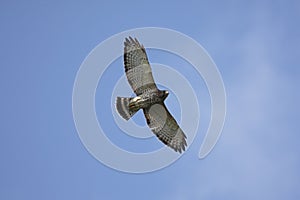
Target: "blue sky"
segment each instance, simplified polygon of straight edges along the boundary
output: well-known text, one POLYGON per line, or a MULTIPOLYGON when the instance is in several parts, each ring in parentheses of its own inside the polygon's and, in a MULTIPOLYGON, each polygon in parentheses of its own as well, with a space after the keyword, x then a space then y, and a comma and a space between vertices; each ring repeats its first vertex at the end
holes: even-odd
MULTIPOLYGON (((153 1, 144 3, 140 1, 108 2, 87 1, 73 2, 31 2, 1 1, 0 8, 1 98, 0 155, 2 160, 0 167, 0 199, 175 199, 298 199, 300 182, 299 108, 299 72, 300 17, 298 1, 195 1, 177 3, 170 1, 153 1), (84 59, 92 49, 102 41, 114 34, 130 29, 144 26, 153 26, 169 28, 182 32, 193 38, 207 50, 217 65, 223 78, 227 95, 227 118, 222 135, 213 151, 204 160, 198 160, 198 150, 204 136, 203 132, 207 127, 209 110, 204 106, 209 105, 208 95, 203 84, 197 96, 204 97, 199 106, 203 112, 203 121, 197 137, 186 153, 174 164, 162 170, 151 173, 137 175, 118 172, 105 166, 91 156, 80 141, 73 121, 72 110, 72 91, 76 73, 84 59)), ((204 84, 195 77, 190 76, 191 83, 204 84)), ((106 75, 108 79, 115 71, 108 71, 106 75)), ((97 106, 97 112, 101 119, 101 107, 97 106)), ((122 76, 122 71, 116 70, 117 76, 122 76)), ((153 62, 157 53, 151 52, 153 62)), ((107 123, 111 128, 115 129, 114 124, 107 123)), ((159 146, 154 139, 151 144, 159 146)))

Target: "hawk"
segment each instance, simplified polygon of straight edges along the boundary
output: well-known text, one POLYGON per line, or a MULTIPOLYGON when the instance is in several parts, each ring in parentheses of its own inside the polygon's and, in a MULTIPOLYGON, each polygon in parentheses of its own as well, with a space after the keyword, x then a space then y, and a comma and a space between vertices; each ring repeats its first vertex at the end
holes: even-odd
POLYGON ((167 97, 169 93, 167 90, 159 90, 155 84, 151 69, 144 46, 140 44, 137 39, 129 37, 130 38, 125 38, 124 47, 124 63, 127 79, 136 96, 137 97, 117 97, 116 102, 116 108, 120 116, 126 120, 129 120, 138 110, 142 109, 147 123, 152 132, 166 145, 180 153, 185 150, 186 144, 186 136, 166 107, 164 101, 167 97))

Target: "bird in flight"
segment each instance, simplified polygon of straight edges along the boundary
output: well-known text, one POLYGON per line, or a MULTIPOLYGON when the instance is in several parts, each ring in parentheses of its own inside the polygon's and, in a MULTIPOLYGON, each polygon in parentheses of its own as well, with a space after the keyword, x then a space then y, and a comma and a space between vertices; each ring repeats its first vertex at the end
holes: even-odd
POLYGON ((130 38, 125 38, 124 47, 124 66, 127 79, 136 96, 137 97, 117 97, 116 102, 116 108, 120 116, 126 120, 129 120, 138 110, 142 109, 147 123, 152 132, 166 145, 180 153, 185 150, 186 144, 186 136, 166 107, 164 101, 170 93, 166 90, 159 90, 156 85, 153 77, 151 69, 144 46, 140 44, 136 38, 128 37, 130 38))

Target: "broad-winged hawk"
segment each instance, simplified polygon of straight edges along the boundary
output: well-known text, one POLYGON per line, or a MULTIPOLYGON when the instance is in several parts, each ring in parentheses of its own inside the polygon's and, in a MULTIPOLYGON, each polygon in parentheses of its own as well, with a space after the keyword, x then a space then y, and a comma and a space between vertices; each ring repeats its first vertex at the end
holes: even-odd
POLYGON ((159 90, 156 85, 153 78, 151 69, 144 46, 140 44, 138 40, 130 37, 125 39, 124 46, 124 63, 126 76, 131 87, 137 96, 135 97, 117 97, 116 102, 116 107, 118 112, 125 120, 129 120, 139 109, 143 110, 147 123, 152 131, 163 143, 180 153, 185 150, 186 142, 186 137, 184 133, 168 110, 164 102, 169 93, 167 90, 159 90))

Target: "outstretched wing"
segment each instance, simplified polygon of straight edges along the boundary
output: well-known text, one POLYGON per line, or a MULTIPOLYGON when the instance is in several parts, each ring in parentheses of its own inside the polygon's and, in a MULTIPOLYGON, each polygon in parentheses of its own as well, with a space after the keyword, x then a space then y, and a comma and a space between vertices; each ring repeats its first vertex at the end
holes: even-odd
POLYGON ((125 39, 124 46, 124 63, 126 75, 129 83, 136 95, 140 95, 145 92, 150 93, 157 91, 157 87, 154 81, 152 74, 151 67, 148 60, 144 46, 140 44, 136 38, 134 39, 130 37, 125 39))
POLYGON ((166 107, 165 104, 161 103, 163 104, 155 104, 153 105, 149 108, 143 110, 147 121, 148 126, 149 126, 152 131, 162 142, 180 153, 185 150, 185 148, 187 145, 186 141, 186 137, 184 133, 166 107))

